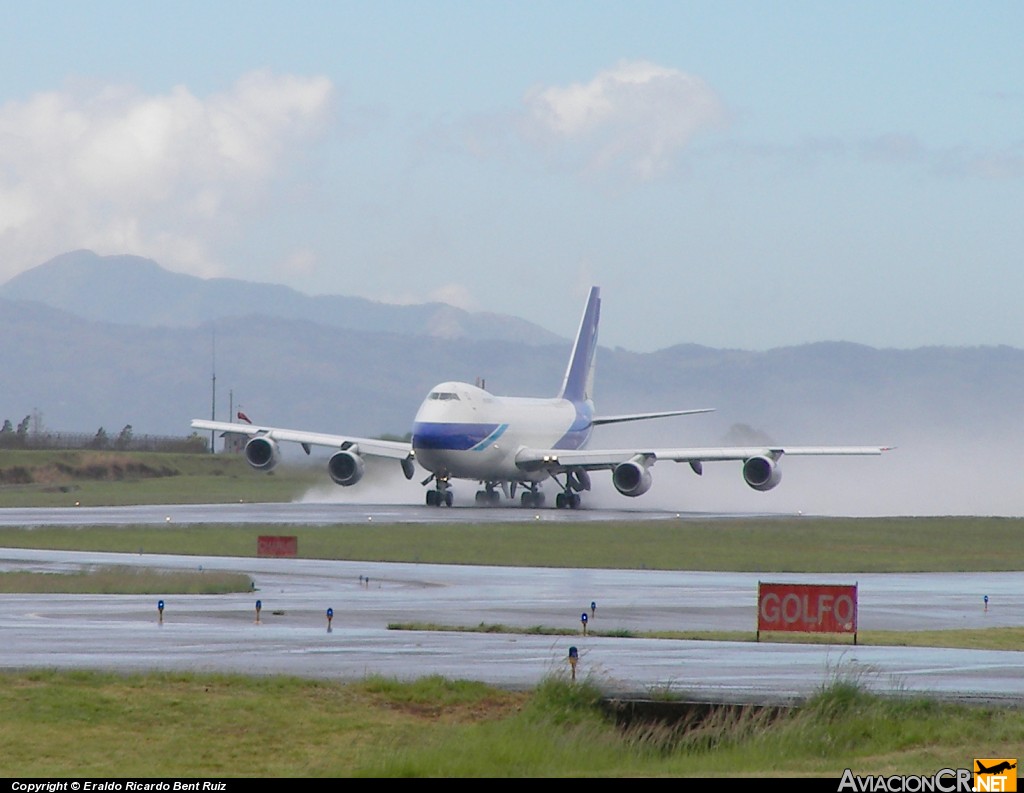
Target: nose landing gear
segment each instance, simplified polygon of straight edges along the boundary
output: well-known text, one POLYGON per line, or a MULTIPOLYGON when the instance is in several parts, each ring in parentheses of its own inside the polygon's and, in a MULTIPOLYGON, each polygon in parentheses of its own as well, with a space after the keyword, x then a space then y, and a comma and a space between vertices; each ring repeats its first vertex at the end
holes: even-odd
MULTIPOLYGON (((453 496, 447 476, 435 476, 431 477, 435 480, 435 488, 427 491, 425 499, 427 506, 444 506, 451 507, 453 504, 453 496)), ((425 485, 431 480, 429 478, 422 483, 425 485)))

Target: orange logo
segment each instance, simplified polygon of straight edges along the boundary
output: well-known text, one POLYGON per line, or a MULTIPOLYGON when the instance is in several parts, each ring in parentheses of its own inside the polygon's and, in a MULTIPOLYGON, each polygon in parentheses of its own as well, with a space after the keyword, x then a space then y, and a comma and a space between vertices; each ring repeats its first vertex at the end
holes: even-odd
POLYGON ((1017 790, 1017 760, 1004 758, 975 758, 974 763, 974 791, 1005 793, 1017 790))

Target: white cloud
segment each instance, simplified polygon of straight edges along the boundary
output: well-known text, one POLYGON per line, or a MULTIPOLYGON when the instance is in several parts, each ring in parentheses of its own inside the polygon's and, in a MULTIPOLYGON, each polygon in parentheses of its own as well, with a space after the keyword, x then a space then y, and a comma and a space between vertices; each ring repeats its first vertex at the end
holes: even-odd
POLYGON ((326 77, 278 76, 265 71, 244 75, 229 91, 202 99, 181 85, 162 95, 147 95, 126 86, 82 87, 37 94, 24 101, 0 104, 0 281, 65 250, 87 247, 102 253, 131 253, 149 256, 175 268, 209 276, 221 270, 213 252, 216 241, 236 229, 268 189, 271 180, 288 168, 305 142, 322 131, 332 103, 333 87, 326 77))
POLYGON ((575 161, 583 171, 592 173, 623 169, 634 178, 649 179, 667 171, 674 165, 680 153, 697 134, 725 124, 726 113, 715 92, 699 77, 644 61, 624 62, 599 73, 588 83, 535 88, 526 95, 522 134, 532 143, 555 150, 555 155, 575 161))

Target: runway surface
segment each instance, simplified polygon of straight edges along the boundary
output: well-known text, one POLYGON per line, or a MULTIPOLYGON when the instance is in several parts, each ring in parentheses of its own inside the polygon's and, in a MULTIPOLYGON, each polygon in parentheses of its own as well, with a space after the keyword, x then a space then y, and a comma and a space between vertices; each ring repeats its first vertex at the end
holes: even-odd
MULTIPOLYGON (((184 670, 296 675, 348 681, 376 673, 405 680, 431 674, 478 680, 506 687, 531 687, 549 675, 567 675, 569 646, 580 650, 579 675, 595 680, 609 694, 640 696, 674 693, 696 699, 744 702, 788 701, 805 696, 838 677, 851 677, 877 690, 927 692, 950 698, 1014 701, 1024 699, 1024 653, 941 649, 811 645, 661 640, 583 635, 579 615, 596 602, 589 629, 607 632, 700 629, 755 631, 757 574, 479 567, 282 559, 217 558, 0 549, 0 570, 64 571, 105 564, 239 571, 253 576, 256 592, 229 596, 167 596, 161 625, 155 596, 0 595, 0 668, 84 668, 124 670, 184 670), (389 630, 394 623, 424 623, 468 627, 484 624, 562 627, 574 632, 568 636, 389 630), (256 623, 255 600, 262 601, 261 621, 256 623), (326 609, 335 612, 329 633, 326 609)), ((1024 625, 1024 573, 948 574, 770 575, 773 581, 859 583, 861 629, 939 629, 1024 625)), ((316 523, 366 520, 369 508, 314 505, 234 505, 230 507, 140 507, 93 510, 0 510, 0 525, 167 522, 247 522, 316 523)), ((379 507, 371 515, 425 516, 466 514, 466 520, 521 510, 439 510, 379 507)), ((577 519, 584 513, 549 511, 577 519)))
POLYGON ((154 505, 99 507, 21 508, 0 508, 0 526, 87 525, 122 525, 172 523, 186 524, 207 523, 325 525, 374 521, 390 523, 459 523, 487 521, 492 522, 574 522, 625 520, 673 520, 697 518, 755 517, 751 513, 736 514, 688 512, 684 513, 659 510, 593 509, 567 509, 541 508, 457 506, 452 508, 432 508, 407 504, 387 505, 310 502, 306 503, 249 503, 206 505, 154 505))

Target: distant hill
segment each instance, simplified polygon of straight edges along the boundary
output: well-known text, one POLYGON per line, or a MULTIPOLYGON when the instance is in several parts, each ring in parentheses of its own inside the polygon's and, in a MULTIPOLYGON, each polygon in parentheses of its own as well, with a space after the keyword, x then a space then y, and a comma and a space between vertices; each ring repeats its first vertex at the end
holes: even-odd
POLYGON ((132 255, 100 256, 85 249, 61 255, 22 273, 0 287, 0 298, 35 301, 92 320, 147 327, 193 327, 216 319, 240 317, 301 319, 344 329, 387 332, 447 339, 468 338, 517 341, 532 345, 556 342, 561 337, 523 319, 494 313, 470 312, 445 304, 391 305, 347 296, 310 296, 284 286, 223 278, 206 279, 170 272, 152 260, 132 255))
MULTIPOLYGON (((0 336, 3 340, 3 388, 0 392, 0 417, 16 421, 37 407, 52 428, 87 431, 97 426, 132 423, 137 432, 186 433, 189 418, 209 415, 214 327, 219 411, 225 417, 229 393, 258 421, 333 431, 405 433, 424 394, 440 380, 483 378, 494 393, 545 396, 557 392, 571 344, 567 341, 534 347, 508 341, 438 338, 348 329, 341 345, 336 328, 312 321, 266 316, 257 323, 244 316, 191 327, 145 327, 91 320, 36 303, 0 299, 0 336)), ((1012 435, 1021 429, 1019 402, 1024 389, 1024 351, 1007 347, 880 350, 848 343, 826 342, 757 352, 682 345, 647 354, 600 347, 596 365, 597 412, 613 413, 671 408, 714 407, 715 413, 682 421, 688 443, 715 443, 737 423, 791 443, 899 443, 902 438, 932 433, 994 438, 1012 435)), ((652 422, 622 426, 631 436, 647 431, 659 436, 666 425, 652 422)))

